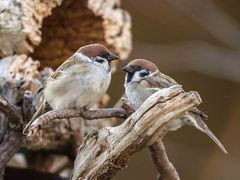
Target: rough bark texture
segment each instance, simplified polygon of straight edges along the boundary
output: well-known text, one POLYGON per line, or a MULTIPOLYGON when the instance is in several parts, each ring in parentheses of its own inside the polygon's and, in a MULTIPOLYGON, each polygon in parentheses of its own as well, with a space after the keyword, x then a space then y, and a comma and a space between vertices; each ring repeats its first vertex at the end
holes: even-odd
MULTIPOLYGON (((0 96, 0 125, 1 125, 0 130, 1 128, 0 135, 0 179, 3 179, 4 174, 4 170, 7 162, 8 162, 21 146, 23 142, 22 128, 23 124, 23 120, 21 115, 17 109, 11 105, 10 106, 9 102, 4 99, 0 96)), ((11 94, 13 94, 13 93, 10 88, 7 92, 11 94)), ((4 88, 8 89, 8 86, 4 88)))
POLYGON ((174 119, 186 111, 201 103, 201 100, 199 96, 196 92, 184 93, 180 86, 175 86, 162 91, 159 91, 153 95, 131 116, 122 124, 116 127, 104 128, 98 131, 92 133, 87 136, 79 149, 77 157, 75 161, 74 168, 72 175, 72 180, 81 179, 111 179, 115 174, 119 170, 126 166, 127 162, 131 156, 136 152, 149 145, 151 145, 160 137, 164 134, 162 128, 172 119, 174 119))
MULTIPOLYGON (((90 0, 50 0, 46 1, 40 0, 0 0, 0 7, 0 90, 3 106, 5 101, 9 103, 9 107, 13 107, 15 112, 19 113, 18 117, 9 117, 15 115, 10 108, 0 107, 2 112, 6 114, 1 114, 0 124, 5 126, 0 126, 0 145, 1 159, 0 173, 3 177, 4 167, 6 163, 21 146, 25 141, 25 147, 32 149, 59 150, 75 152, 76 148, 80 145, 84 136, 92 130, 112 125, 110 120, 95 121, 87 122, 80 118, 72 118, 59 121, 55 121, 45 129, 42 142, 34 141, 29 142, 21 135, 22 129, 38 106, 42 98, 37 98, 33 99, 33 96, 42 83, 52 72, 52 69, 43 67, 48 66, 55 68, 71 55, 77 49, 83 45, 91 43, 100 43, 106 46, 115 52, 123 59, 127 57, 131 50, 131 22, 130 17, 127 12, 121 9, 119 0, 102 0, 98 1, 90 0), (39 60, 43 70, 39 72, 40 65, 39 60), (20 122, 16 129, 16 122, 20 122), (2 154, 7 154, 7 157, 3 157, 2 154)), ((95 107, 103 107, 107 104, 109 97, 106 95, 95 107)), ((113 66, 113 69, 117 66, 113 66)))
POLYGON ((0 3, 0 24, 1 28, 0 33, 0 56, 7 56, 15 54, 23 54, 21 53, 27 54, 34 51, 34 46, 38 45, 41 41, 41 33, 40 29, 42 26, 43 19, 47 16, 51 14, 53 8, 54 8, 62 2, 61 0, 53 0, 47 1, 35 0, 37 1, 29 0, 22 1, 20 0, 2 0, 0 3))
POLYGON ((36 0, 38 1, 28 0, 23 1, 17 0, 4 0, 0 2, 0 56, 4 57, 15 54, 26 54, 33 53, 34 59, 40 59, 42 67, 47 66, 55 68, 60 64, 81 46, 90 43, 100 43, 105 45, 115 52, 123 59, 127 57, 131 50, 131 34, 130 30, 131 26, 131 22, 130 17, 127 12, 121 9, 119 0, 52 0, 46 1, 36 0))

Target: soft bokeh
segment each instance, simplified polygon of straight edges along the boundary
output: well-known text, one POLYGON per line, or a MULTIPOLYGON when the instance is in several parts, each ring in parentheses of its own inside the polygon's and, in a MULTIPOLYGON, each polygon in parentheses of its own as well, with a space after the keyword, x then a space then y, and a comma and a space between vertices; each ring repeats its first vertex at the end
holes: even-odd
MULTIPOLYGON (((198 107, 210 116, 207 122, 208 125, 225 146, 229 153, 226 156, 207 136, 196 130, 187 126, 177 131, 167 134, 164 140, 169 157, 179 173, 181 178, 185 180, 224 180, 228 179, 235 180, 240 179, 239 169, 240 165, 240 142, 237 137, 240 137, 240 65, 240 0, 153 0, 149 1, 143 0, 128 0, 122 2, 124 8, 129 11, 132 17, 133 27, 133 52, 129 59, 140 58, 145 58, 155 62, 161 71, 173 77, 180 83, 184 85, 184 89, 188 91, 195 90, 199 92, 204 102, 198 107)), ((127 168, 117 174, 115 180, 132 179, 144 180, 156 178, 157 173, 151 159, 148 151, 145 150, 136 154, 131 159, 127 168)), ((117 100, 123 91, 124 73, 119 71, 113 78, 112 85, 109 91, 113 102, 117 100)))

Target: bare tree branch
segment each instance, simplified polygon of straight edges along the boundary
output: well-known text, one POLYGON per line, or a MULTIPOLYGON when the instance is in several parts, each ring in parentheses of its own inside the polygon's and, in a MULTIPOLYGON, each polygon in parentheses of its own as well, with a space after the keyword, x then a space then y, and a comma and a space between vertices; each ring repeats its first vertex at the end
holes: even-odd
POLYGON ((1 141, 0 155, 1 153, 0 160, 0 168, 1 170, 12 157, 21 146, 22 146, 23 142, 23 137, 21 133, 22 132, 11 131, 5 135, 2 142, 1 141))
POLYGON ((41 116, 34 121, 30 126, 24 133, 26 133, 29 138, 37 133, 41 135, 42 133, 42 128, 47 125, 51 122, 57 119, 63 119, 76 117, 80 117, 86 120, 90 120, 106 118, 110 118, 114 117, 121 118, 125 118, 126 116, 126 112, 124 109, 116 108, 112 108, 108 109, 89 110, 79 109, 73 109, 57 110, 53 110, 46 113, 41 116))
POLYGON ((12 157, 19 149, 22 146, 23 142, 23 137, 21 131, 16 131, 16 129, 13 129, 9 128, 9 123, 7 122, 8 120, 6 116, 2 115, 3 116, 0 116, 1 125, 3 125, 5 126, 0 128, 5 130, 3 134, 1 134, 0 145, 0 180, 2 180, 4 175, 4 170, 7 163, 12 157))
POLYGON ((9 104, 7 100, 6 100, 0 96, 0 110, 3 114, 0 115, 1 128, 0 141, 0 179, 3 179, 5 167, 7 163, 22 145, 23 141, 23 137, 21 131, 23 124, 22 117, 16 108, 9 104))
POLYGON ((180 86, 174 86, 155 93, 133 114, 122 124, 120 126, 104 128, 98 131, 92 133, 87 136, 79 149, 77 157, 75 161, 72 177, 73 180, 80 179, 111 179, 119 169, 125 167, 131 155, 147 146, 152 145, 162 134, 162 128, 172 119, 176 118, 186 111, 200 104, 201 100, 197 92, 183 92, 180 86))
POLYGON ((171 162, 169 160, 167 156, 167 154, 163 143, 161 139, 160 139, 153 144, 154 145, 149 146, 149 149, 151 153, 153 161, 158 170, 159 174, 158 175, 158 180, 180 180, 180 178, 175 168, 171 162))

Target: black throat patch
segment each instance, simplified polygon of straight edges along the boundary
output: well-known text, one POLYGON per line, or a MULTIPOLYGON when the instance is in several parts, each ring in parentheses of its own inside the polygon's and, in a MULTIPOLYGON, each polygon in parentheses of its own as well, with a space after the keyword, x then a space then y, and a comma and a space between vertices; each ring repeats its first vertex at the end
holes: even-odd
POLYGON ((127 73, 127 83, 128 83, 132 80, 134 73, 127 73))

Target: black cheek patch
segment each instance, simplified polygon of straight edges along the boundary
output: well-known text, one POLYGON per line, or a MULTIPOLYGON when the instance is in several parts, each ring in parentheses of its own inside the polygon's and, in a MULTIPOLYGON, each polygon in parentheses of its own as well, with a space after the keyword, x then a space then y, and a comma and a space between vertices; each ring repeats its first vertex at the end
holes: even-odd
POLYGON ((145 77, 145 76, 149 75, 149 71, 143 71, 145 72, 141 72, 139 76, 141 77, 145 77))
POLYGON ((132 73, 127 73, 127 83, 129 83, 132 79, 134 74, 132 73))

